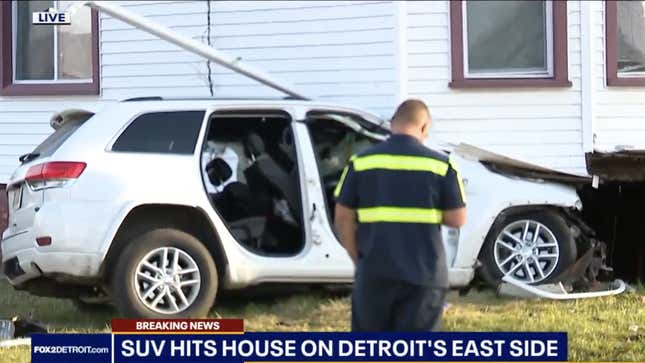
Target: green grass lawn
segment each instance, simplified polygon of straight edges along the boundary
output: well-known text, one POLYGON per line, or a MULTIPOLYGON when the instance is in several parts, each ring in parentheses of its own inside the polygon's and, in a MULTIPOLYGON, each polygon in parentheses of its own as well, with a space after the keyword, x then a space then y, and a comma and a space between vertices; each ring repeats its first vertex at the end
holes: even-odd
MULTIPOLYGON (((524 300, 496 297, 492 291, 472 292, 465 296, 449 295, 451 306, 444 317, 444 330, 453 331, 565 331, 569 333, 569 361, 645 361, 645 290, 641 286, 637 292, 618 296, 577 301, 524 300)), ((244 318, 246 331, 345 331, 349 329, 349 299, 346 295, 319 290, 301 289, 294 291, 277 291, 273 289, 256 289, 222 297, 212 312, 213 317, 228 317, 244 318)), ((35 318, 47 323, 52 332, 108 332, 107 322, 117 313, 109 309, 93 313, 78 312, 69 301, 34 297, 22 292, 16 292, 3 280, 0 284, 0 317, 9 317, 16 314, 27 315, 31 312, 35 318)), ((0 362, 29 362, 29 348, 0 350, 0 362)))

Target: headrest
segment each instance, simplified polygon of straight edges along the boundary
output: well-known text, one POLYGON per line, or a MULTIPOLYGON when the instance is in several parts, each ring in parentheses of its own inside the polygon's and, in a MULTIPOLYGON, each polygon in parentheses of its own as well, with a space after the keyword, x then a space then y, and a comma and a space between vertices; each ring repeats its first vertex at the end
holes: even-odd
POLYGON ((216 186, 220 185, 229 179, 232 175, 232 170, 226 161, 219 157, 210 161, 206 166, 206 171, 210 181, 212 185, 216 186))
POLYGON ((259 135, 255 133, 251 133, 247 138, 246 142, 246 146, 248 150, 249 153, 253 156, 258 156, 263 153, 265 152, 265 147, 264 143, 262 139, 259 135))
POLYGON ((293 135, 290 128, 285 128, 281 136, 281 140, 278 146, 283 153, 288 157, 290 161, 295 162, 295 157, 296 159, 294 144, 293 135))

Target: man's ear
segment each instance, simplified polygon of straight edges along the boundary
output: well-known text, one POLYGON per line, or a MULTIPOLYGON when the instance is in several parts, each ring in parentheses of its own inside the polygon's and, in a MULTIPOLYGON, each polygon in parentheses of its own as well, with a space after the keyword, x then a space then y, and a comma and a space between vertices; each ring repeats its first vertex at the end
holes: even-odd
POLYGON ((427 122, 423 124, 421 128, 421 132, 424 136, 428 131, 428 127, 429 129, 430 124, 431 123, 427 122))

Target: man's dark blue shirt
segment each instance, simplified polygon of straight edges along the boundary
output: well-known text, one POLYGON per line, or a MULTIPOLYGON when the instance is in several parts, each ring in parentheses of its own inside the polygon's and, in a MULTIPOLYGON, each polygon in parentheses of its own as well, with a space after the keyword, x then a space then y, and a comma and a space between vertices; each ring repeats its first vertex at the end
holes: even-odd
POLYGON ((335 193, 337 202, 356 211, 358 216, 357 240, 359 256, 357 264, 357 273, 392 279, 413 284, 442 288, 448 288, 447 264, 441 236, 441 219, 443 211, 465 207, 465 197, 459 174, 446 155, 429 149, 412 136, 395 134, 386 141, 352 157, 342 176, 335 193))

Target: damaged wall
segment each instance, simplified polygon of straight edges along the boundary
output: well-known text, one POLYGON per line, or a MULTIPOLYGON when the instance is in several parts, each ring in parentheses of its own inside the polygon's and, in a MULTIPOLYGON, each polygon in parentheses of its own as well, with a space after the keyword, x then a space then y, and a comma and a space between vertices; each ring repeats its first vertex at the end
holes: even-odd
POLYGON ((597 189, 587 186, 579 191, 584 205, 583 214, 586 221, 597 232, 597 238, 607 244, 607 265, 613 267, 615 276, 630 281, 636 281, 645 279, 645 225, 642 221, 642 207, 645 202, 645 182, 605 182, 597 189))

